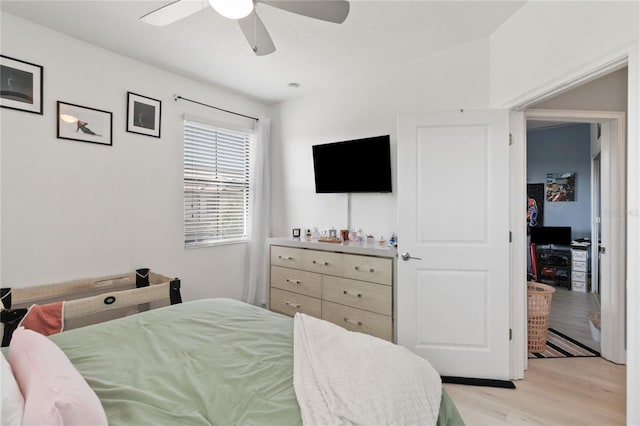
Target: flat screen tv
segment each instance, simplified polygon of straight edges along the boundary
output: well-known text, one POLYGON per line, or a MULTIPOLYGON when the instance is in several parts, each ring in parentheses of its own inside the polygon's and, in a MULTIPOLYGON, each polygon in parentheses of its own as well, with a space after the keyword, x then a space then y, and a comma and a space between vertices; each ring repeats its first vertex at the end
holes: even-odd
POLYGON ((543 245, 570 245, 571 241, 571 227, 551 226, 545 226, 541 227, 530 227, 530 240, 532 244, 543 245))
POLYGON ((390 135, 374 137, 350 140, 313 146, 313 158, 316 193, 392 193, 390 147, 390 135))

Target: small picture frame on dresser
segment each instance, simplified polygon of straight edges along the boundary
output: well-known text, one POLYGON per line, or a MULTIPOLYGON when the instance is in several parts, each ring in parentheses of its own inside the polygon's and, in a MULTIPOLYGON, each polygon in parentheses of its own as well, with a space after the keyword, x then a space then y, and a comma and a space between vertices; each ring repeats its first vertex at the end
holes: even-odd
POLYGON ((301 236, 301 229, 299 228, 293 228, 292 231, 292 237, 295 238, 300 238, 301 236))

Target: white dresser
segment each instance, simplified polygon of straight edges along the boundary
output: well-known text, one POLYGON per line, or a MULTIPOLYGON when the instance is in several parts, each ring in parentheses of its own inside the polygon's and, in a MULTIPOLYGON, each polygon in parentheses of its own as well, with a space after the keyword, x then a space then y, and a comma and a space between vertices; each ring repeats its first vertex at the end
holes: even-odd
POLYGON ((271 265, 270 280, 270 310, 292 316, 297 312, 302 312, 334 323, 350 330, 369 334, 394 342, 394 277, 396 250, 373 243, 368 244, 346 243, 341 244, 273 238, 269 240, 271 265))
POLYGON ((571 270, 571 291, 584 292, 589 291, 590 269, 590 258, 589 254, 590 250, 590 246, 582 248, 571 248, 571 257, 572 261, 571 270))

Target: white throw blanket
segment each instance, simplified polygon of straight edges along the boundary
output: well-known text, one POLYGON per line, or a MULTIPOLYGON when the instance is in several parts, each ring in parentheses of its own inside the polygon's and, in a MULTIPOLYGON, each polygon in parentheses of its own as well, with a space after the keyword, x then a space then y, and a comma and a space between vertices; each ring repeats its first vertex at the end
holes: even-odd
POLYGON ((294 386, 304 425, 436 425, 441 398, 442 386, 440 377, 429 362, 404 348, 366 334, 351 332, 331 323, 298 313, 294 319, 294 386))

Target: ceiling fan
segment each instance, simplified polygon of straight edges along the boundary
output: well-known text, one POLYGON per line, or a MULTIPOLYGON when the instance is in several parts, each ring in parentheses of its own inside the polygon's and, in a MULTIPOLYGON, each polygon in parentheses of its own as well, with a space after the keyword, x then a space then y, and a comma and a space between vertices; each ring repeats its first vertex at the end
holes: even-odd
POLYGON ((164 26, 189 16, 209 6, 225 17, 237 20, 244 35, 256 55, 261 56, 273 53, 276 49, 274 44, 264 24, 257 14, 255 7, 258 2, 263 4, 297 14, 333 23, 342 23, 347 18, 350 7, 349 2, 345 0, 296 0, 292 1, 266 0, 177 0, 147 14, 140 18, 143 22, 158 26, 164 26))

